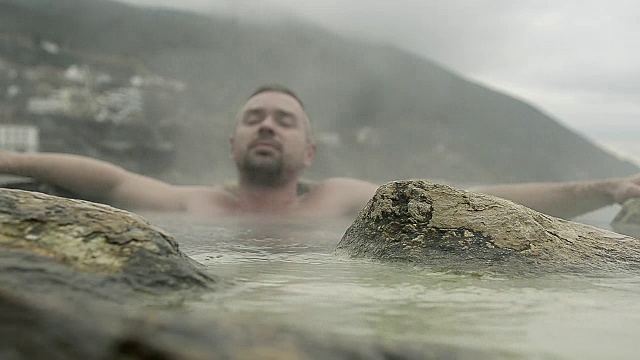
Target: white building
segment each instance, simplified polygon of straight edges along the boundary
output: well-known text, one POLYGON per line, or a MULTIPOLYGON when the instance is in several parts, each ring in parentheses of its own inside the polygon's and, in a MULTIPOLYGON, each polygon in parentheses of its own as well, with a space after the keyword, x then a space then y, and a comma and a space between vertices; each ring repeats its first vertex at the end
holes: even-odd
POLYGON ((36 126, 14 125, 4 125, 0 125, 0 149, 23 152, 37 152, 39 149, 40 138, 39 140, 39 130, 36 126))

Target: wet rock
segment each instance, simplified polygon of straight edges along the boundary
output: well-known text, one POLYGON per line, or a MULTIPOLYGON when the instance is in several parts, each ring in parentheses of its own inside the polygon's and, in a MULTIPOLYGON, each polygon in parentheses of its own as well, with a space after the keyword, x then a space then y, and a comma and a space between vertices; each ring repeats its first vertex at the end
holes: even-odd
POLYGON ((173 237, 135 214, 107 206, 79 200, 65 199, 38 193, 18 190, 0 189, 0 284, 2 289, 19 294, 34 295, 56 294, 69 298, 81 297, 119 303, 135 300, 141 300, 166 303, 180 300, 189 294, 213 289, 218 281, 201 266, 182 253, 173 237))
POLYGON ((97 197, 91 198, 63 188, 53 184, 26 177, 18 177, 5 179, 4 180, 0 174, 0 188, 33 191, 59 197, 63 197, 90 201, 104 203, 108 205, 111 205, 101 198, 97 197))
POLYGON ((637 198, 628 200, 624 203, 622 208, 613 220, 611 224, 612 228, 617 232, 638 238, 640 239, 640 198, 637 198))
POLYGON ((0 355, 1 359, 24 360, 69 360, 102 359, 106 360, 127 359, 197 360, 214 359, 446 359, 475 359, 516 358, 508 355, 450 345, 427 345, 419 347, 402 344, 383 344, 357 340, 347 340, 326 334, 312 334, 289 327, 269 324, 259 319, 233 318, 208 314, 191 314, 183 312, 168 313, 157 310, 127 311, 86 303, 73 306, 63 302, 28 299, 13 296, 0 291, 0 355))
POLYGON ((616 272, 637 271, 640 267, 640 240, 587 225, 563 220, 542 214, 525 207, 503 199, 453 188, 449 186, 421 181, 395 181, 380 187, 376 193, 346 232, 337 247, 337 251, 343 251, 353 257, 362 257, 393 261, 410 261, 441 270, 472 272, 495 272, 520 275, 565 272, 593 272, 612 271, 616 272))

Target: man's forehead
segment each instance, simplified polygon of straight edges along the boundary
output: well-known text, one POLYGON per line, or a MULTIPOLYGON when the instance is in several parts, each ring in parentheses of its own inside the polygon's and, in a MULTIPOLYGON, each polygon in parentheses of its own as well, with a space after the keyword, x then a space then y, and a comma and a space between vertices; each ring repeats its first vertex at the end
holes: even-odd
POLYGON ((247 100, 242 109, 243 112, 248 110, 265 108, 266 109, 276 109, 283 110, 300 115, 303 111, 302 107, 296 99, 286 93, 271 91, 263 92, 256 95, 247 100))

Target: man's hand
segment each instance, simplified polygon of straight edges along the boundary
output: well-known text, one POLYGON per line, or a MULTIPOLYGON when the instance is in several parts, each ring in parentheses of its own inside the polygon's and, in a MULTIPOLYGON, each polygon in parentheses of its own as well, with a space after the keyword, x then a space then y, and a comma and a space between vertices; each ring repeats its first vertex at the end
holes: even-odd
POLYGON ((636 175, 625 178, 615 180, 611 187, 611 195, 615 202, 622 204, 627 200, 633 198, 640 197, 640 174, 636 174, 636 175))

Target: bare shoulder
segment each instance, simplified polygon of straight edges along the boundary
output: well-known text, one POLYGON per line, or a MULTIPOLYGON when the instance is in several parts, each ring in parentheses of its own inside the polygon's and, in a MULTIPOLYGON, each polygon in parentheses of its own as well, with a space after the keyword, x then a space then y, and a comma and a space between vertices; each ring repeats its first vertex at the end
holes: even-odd
POLYGON ((379 185, 366 181, 358 179, 342 177, 334 177, 322 181, 317 184, 317 188, 322 189, 329 189, 333 191, 354 191, 370 193, 371 197, 375 192, 379 186, 379 185))
POLYGON ((374 194, 378 187, 376 184, 362 180, 350 178, 330 178, 320 182, 314 187, 309 196, 313 198, 321 198, 323 202, 330 202, 332 207, 339 209, 346 214, 351 214, 359 211, 368 201, 374 194))

